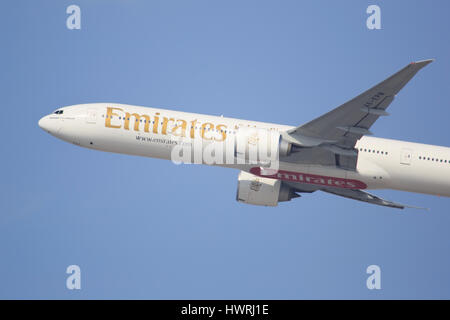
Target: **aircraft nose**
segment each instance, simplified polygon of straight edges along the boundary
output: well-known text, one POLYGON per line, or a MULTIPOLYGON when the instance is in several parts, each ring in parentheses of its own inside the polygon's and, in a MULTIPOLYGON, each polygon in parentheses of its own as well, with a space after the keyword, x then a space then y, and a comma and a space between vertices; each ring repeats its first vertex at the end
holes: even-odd
POLYGON ((46 116, 42 117, 39 121, 38 124, 40 128, 46 131, 50 131, 48 129, 48 120, 45 118, 48 116, 46 116))
POLYGON ((44 116, 39 120, 38 124, 40 128, 49 133, 54 133, 54 132, 56 129, 56 125, 54 119, 49 119, 49 116, 44 116))

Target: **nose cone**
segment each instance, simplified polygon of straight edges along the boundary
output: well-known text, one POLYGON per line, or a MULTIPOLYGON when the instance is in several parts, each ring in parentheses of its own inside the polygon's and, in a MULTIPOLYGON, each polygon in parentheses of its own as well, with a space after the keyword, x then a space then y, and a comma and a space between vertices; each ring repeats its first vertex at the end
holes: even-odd
POLYGON ((59 128, 59 124, 57 119, 50 119, 50 117, 49 116, 45 116, 41 118, 38 123, 39 127, 45 131, 51 134, 56 134, 59 128))
POLYGON ((41 118, 38 123, 39 127, 44 130, 48 132, 50 132, 49 121, 47 118, 47 116, 45 116, 41 118))

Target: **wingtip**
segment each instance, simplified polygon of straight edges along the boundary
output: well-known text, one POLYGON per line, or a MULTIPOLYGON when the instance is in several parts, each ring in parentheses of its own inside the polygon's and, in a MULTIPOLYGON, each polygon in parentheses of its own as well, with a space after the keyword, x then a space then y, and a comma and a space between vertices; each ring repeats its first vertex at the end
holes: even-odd
POLYGON ((425 66, 434 61, 435 61, 434 57, 433 59, 429 59, 416 61, 409 63, 412 65, 416 65, 425 66))
POLYGON ((407 205, 402 205, 406 208, 413 209, 423 210, 426 211, 430 211, 430 208, 422 207, 407 205))

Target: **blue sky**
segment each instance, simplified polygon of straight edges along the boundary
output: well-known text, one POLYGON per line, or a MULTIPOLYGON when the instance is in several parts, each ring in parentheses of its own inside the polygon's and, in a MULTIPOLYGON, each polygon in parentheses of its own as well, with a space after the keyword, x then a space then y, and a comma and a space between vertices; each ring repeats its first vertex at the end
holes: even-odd
POLYGON ((177 166, 168 161, 99 152, 76 147, 46 134, 36 125, 39 118, 61 106, 92 102, 117 102, 294 125, 305 123, 350 99, 415 60, 435 58, 435 62, 425 68, 401 91, 389 109, 391 116, 379 120, 372 129, 376 136, 450 146, 448 121, 450 114, 445 94, 450 90, 449 1, 105 1, 3 1, 3 15, 0 21, 2 110, 2 182, 0 186, 0 298, 251 299, 354 298, 450 298, 450 199, 386 190, 375 193, 397 202, 428 207, 430 211, 410 210, 402 211, 365 204, 317 192, 270 209, 236 203, 237 170, 199 166, 177 166), (82 274, 82 290, 66 290, 66 266, 79 264, 82 274), (373 264, 381 266, 382 290, 366 289, 366 267, 373 264), (366 29, 366 7, 372 3, 381 6, 381 30, 366 29), (81 7, 81 30, 66 29, 66 8, 73 3, 81 7))

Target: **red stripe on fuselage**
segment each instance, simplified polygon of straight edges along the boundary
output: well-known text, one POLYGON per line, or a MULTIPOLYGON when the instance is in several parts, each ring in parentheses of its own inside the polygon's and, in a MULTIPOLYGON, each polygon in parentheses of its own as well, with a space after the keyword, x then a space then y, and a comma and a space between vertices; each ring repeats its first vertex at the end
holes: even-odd
POLYGON ((349 189, 366 189, 367 185, 360 181, 352 179, 348 179, 333 177, 317 175, 282 170, 278 170, 276 173, 267 175, 261 173, 261 167, 254 167, 250 169, 250 173, 262 177, 277 179, 286 181, 317 185, 349 189))

